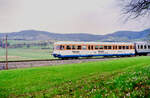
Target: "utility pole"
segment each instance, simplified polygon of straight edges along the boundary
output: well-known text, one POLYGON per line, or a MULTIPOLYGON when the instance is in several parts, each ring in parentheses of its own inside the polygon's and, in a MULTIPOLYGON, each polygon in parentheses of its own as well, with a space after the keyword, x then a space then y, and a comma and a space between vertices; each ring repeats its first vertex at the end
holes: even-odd
POLYGON ((8 53, 7 42, 7 38, 8 36, 6 34, 6 41, 5 45, 6 51, 6 70, 8 70, 8 53))

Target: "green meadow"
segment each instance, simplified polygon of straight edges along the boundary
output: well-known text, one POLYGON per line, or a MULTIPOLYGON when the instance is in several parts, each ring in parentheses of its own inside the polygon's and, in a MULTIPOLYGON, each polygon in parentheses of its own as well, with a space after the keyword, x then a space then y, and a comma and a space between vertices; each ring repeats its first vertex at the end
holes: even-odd
POLYGON ((70 64, 58 66, 50 66, 34 68, 19 69, 13 70, 4 71, 0 71, 0 98, 12 97, 31 98, 40 98, 63 97, 68 98, 72 97, 79 98, 77 97, 83 98, 87 97, 96 98, 106 97, 110 98, 115 97, 113 98, 122 97, 132 97, 130 98, 149 97, 150 95, 150 57, 148 56, 144 56, 142 57, 122 58, 120 59, 105 61, 90 62, 86 63, 74 64, 70 64))
MULTIPOLYGON (((18 60, 31 60, 46 59, 53 59, 53 56, 50 54, 52 54, 52 50, 48 49, 44 49, 34 48, 26 48, 28 49, 24 48, 17 48, 11 49, 12 48, 8 49, 8 59, 9 61, 18 60)), ((5 49, 0 48, 0 61, 5 61, 5 49)))

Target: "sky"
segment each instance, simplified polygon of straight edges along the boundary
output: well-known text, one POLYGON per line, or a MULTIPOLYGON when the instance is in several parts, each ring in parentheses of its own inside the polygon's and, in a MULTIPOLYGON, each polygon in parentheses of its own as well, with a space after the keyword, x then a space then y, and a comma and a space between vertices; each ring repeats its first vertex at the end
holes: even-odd
POLYGON ((16 32, 24 30, 39 30, 52 32, 59 33, 82 33, 99 34, 101 35, 116 32, 114 31, 127 30, 138 31, 146 29, 150 27, 150 23, 149 22, 142 19, 131 20, 127 22, 124 22, 124 18, 122 15, 120 10, 121 8, 119 5, 118 0, 0 0, 0 32, 16 32))

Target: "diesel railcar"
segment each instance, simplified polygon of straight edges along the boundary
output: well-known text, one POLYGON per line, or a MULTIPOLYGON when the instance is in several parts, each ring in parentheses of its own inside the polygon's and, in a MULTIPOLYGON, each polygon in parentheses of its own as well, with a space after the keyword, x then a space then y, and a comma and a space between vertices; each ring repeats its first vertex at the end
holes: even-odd
POLYGON ((125 42, 73 42, 67 41, 69 42, 58 42, 54 43, 54 47, 53 56, 59 58, 72 58, 85 57, 102 56, 133 56, 137 54, 135 53, 140 51, 137 51, 139 50, 135 51, 136 46, 135 48, 135 43, 125 42))
POLYGON ((141 55, 139 56, 144 55, 146 55, 144 56, 149 55, 150 55, 150 43, 148 42, 136 42, 135 45, 135 54, 137 55, 141 55))

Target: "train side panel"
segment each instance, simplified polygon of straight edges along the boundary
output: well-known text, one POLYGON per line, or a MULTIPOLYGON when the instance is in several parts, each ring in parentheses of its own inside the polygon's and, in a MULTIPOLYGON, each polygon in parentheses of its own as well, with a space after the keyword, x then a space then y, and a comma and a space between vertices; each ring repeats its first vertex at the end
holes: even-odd
POLYGON ((53 53, 54 58, 55 57, 62 58, 71 57, 69 58, 76 57, 85 57, 100 56, 126 56, 135 55, 135 53, 134 44, 132 43, 114 43, 110 42, 112 43, 108 42, 110 43, 104 42, 99 43, 95 42, 69 42, 71 43, 67 42, 59 42, 61 43, 57 43, 53 46, 55 46, 53 53), (57 50, 57 46, 59 46, 58 48, 60 48, 60 44, 61 45, 64 45, 66 47, 70 45, 71 47, 75 45, 83 46, 85 47, 86 45, 86 48, 84 49, 75 49, 75 50, 70 48, 69 50, 66 49, 58 49, 57 50), (96 49, 96 46, 103 46, 103 49, 96 49), (109 49, 104 49, 105 46, 112 47, 109 49), (119 50, 119 46, 123 48, 121 50, 120 48, 119 50), (118 48, 114 49, 115 47, 116 45, 118 48), (91 46, 92 46, 92 49, 88 47, 91 46), (127 49, 124 47, 128 47, 127 49), (133 48, 130 48, 131 47, 133 48))
POLYGON ((135 55, 135 50, 98 50, 100 51, 96 50, 91 50, 93 51, 85 50, 78 50, 80 51, 76 50, 66 50, 62 51, 55 52, 57 51, 55 51, 54 55, 55 53, 55 57, 63 58, 64 57, 85 57, 100 56, 122 56, 135 55))

